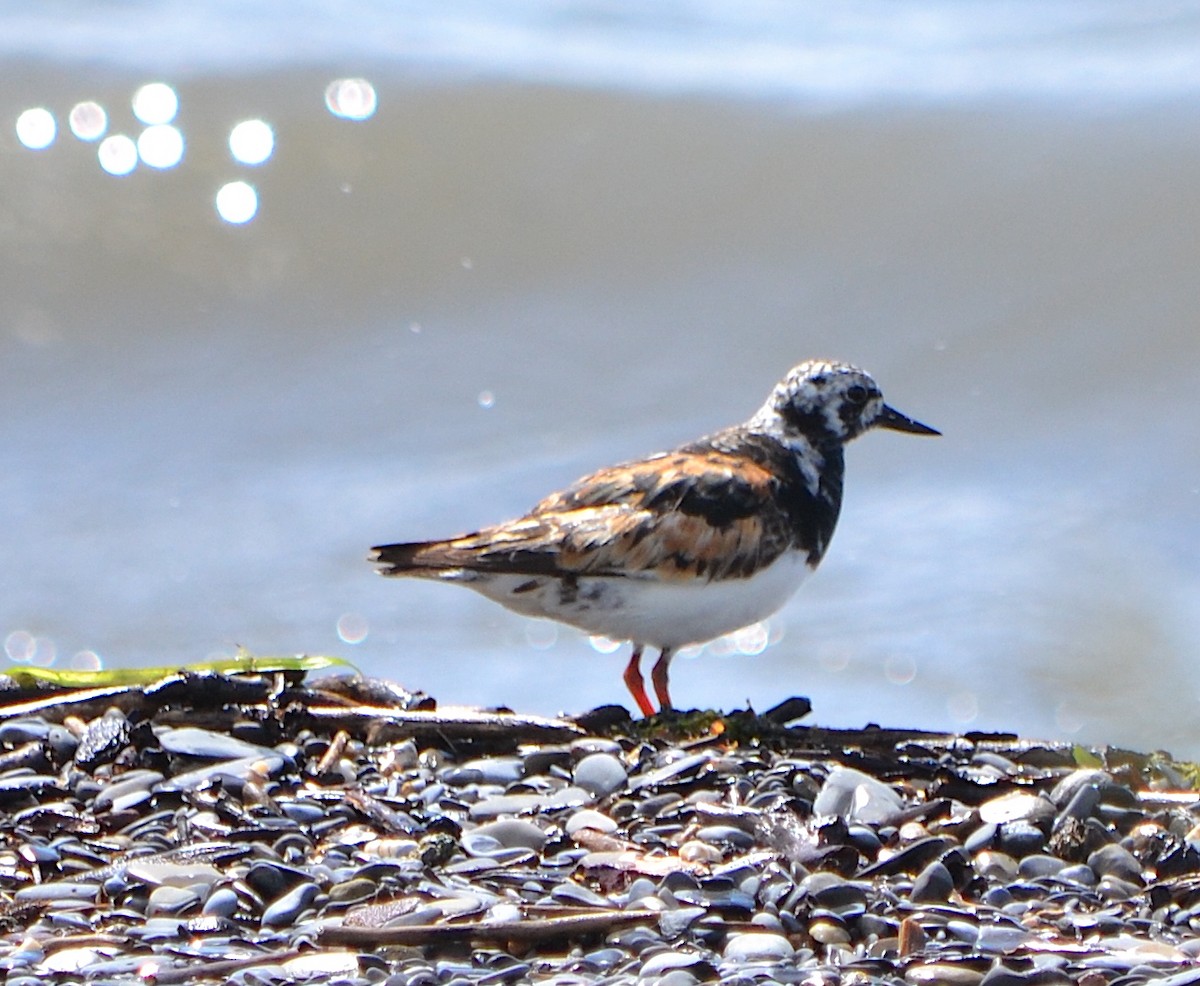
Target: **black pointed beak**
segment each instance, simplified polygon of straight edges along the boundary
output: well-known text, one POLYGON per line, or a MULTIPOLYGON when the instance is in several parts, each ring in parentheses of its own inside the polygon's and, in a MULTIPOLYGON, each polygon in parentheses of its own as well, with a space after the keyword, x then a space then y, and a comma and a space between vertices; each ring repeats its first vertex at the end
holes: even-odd
POLYGON ((938 436, 942 434, 937 430, 907 417, 889 406, 884 405, 881 414, 873 421, 874 426, 913 434, 938 436))

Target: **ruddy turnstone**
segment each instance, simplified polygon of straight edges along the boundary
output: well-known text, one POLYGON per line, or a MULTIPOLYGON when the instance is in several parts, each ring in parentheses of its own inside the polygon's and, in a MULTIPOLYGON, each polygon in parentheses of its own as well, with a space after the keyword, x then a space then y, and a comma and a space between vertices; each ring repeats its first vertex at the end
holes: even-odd
POLYGON ((380 545, 370 554, 383 575, 431 578, 465 585, 517 612, 534 617, 548 617, 595 634, 634 644, 623 679, 644 715, 654 714, 639 667, 643 649, 650 645, 661 652, 650 676, 662 710, 671 709, 667 675, 672 655, 680 647, 713 639, 763 619, 778 610, 822 559, 833 533, 843 496, 844 444, 874 426, 921 435, 941 434, 887 406, 870 374, 841 362, 807 361, 793 368, 750 420, 666 452, 599 470, 541 501, 525 516, 452 539, 380 545))

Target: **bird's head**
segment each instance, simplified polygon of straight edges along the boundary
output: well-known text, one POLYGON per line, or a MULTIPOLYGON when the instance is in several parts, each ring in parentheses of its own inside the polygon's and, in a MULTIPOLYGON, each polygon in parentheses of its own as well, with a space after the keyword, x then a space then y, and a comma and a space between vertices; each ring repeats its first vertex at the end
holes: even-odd
POLYGON ((817 447, 844 443, 874 427, 925 435, 940 435, 938 431, 911 419, 885 404, 879 387, 868 373, 852 365, 838 362, 813 360, 797 364, 777 386, 751 423, 787 434, 802 436, 817 447))

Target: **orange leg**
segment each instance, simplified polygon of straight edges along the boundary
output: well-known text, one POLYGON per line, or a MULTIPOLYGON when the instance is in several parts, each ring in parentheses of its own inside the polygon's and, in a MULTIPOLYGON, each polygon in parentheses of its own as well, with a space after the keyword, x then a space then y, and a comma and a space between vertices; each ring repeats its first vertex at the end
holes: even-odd
MULTIPOLYGON (((625 683, 643 715, 648 717, 654 715, 655 711, 649 700, 645 691, 644 682, 639 666, 643 648, 635 644, 632 655, 623 675, 625 683)), ((654 673, 655 686, 657 690, 657 664, 654 673)))
POLYGON ((672 709, 672 704, 669 694, 669 686, 668 677, 669 667, 673 654, 671 648, 663 648, 652 671, 651 678, 655 693, 659 701, 660 711, 668 711, 672 709))

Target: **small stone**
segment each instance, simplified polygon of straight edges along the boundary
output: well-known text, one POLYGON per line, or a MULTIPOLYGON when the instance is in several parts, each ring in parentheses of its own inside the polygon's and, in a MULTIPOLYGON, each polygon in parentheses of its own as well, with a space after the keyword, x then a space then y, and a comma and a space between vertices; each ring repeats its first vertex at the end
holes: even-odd
POLYGON ((18 904, 81 900, 96 900, 101 885, 94 882, 55 882, 24 887, 16 891, 12 898, 18 904))
POLYGON ((1019 863, 1007 854, 997 851, 986 850, 977 854, 973 860, 973 867, 979 875, 988 879, 1009 882, 1016 880, 1019 872, 1019 863))
POLYGON ((1062 871, 1068 865, 1065 861, 1053 856, 1035 853, 1026 857, 1019 862, 1019 875, 1026 880, 1031 880, 1055 875, 1062 871))
POLYGON ((1053 817, 1055 813, 1054 803, 1040 795, 1023 792, 1013 792, 984 802, 979 808, 979 816, 986 823, 1002 824, 1019 820, 1035 822, 1053 817))
POLYGON ((766 962, 783 960, 792 956, 795 950, 787 938, 781 935, 765 932, 748 932, 730 936, 723 950, 723 959, 733 962, 766 962))
POLYGON ((716 864, 723 861, 724 856, 720 849, 705 842, 694 840, 689 840, 680 846, 677 852, 680 861, 691 864, 716 864))
POLYGON ((866 912, 869 897, 862 886, 845 882, 838 882, 809 893, 814 904, 831 912, 846 920, 858 918, 866 912))
POLYGON ((665 939, 673 939, 684 932, 698 919, 707 914, 707 908, 696 906, 679 908, 663 911, 659 917, 659 929, 665 939))
POLYGON ((316 897, 319 891, 315 884, 306 882, 297 885, 269 905, 263 913, 262 924, 268 927, 278 927, 292 925, 316 897))
POLYGON ((1141 884, 1123 880, 1114 876, 1103 876, 1096 886, 1096 892, 1106 900, 1115 901, 1121 901, 1128 900, 1142 892, 1141 884))
POLYGON ((471 831, 463 833, 463 847, 473 854, 481 854, 476 847, 481 846, 484 840, 493 840, 500 847, 506 849, 520 848, 541 851, 547 840, 547 834, 534 823, 523 819, 503 819, 482 825, 471 831))
POLYGON ((1026 820, 1015 820, 999 824, 997 836, 997 844, 1000 849, 1018 859, 1030 854, 1041 851, 1045 844, 1045 836, 1040 828, 1026 820))
POLYGON ((819 919, 812 922, 809 926, 808 931, 813 940, 824 945, 842 945, 849 944, 851 940, 850 932, 842 925, 832 920, 824 919, 819 919))
POLYGON ((227 887, 221 887, 212 892, 204 903, 201 913, 207 916, 222 917, 227 918, 231 917, 236 913, 239 906, 239 898, 235 891, 227 887))
POLYGON ((1099 769, 1087 768, 1082 768, 1074 771, 1059 780, 1050 793, 1050 798, 1055 805, 1065 808, 1080 789, 1090 786, 1097 789, 1103 788, 1112 784, 1112 776, 1106 772, 1099 769))
POLYGON ((729 825, 711 825, 700 828, 696 833, 696 837, 706 843, 718 846, 726 845, 739 850, 746 850, 754 846, 755 840, 753 835, 738 827, 729 825))
POLYGON ((135 859, 124 869, 129 878, 155 886, 189 887, 195 885, 211 886, 221 878, 221 872, 210 864, 200 862, 190 863, 173 863, 161 861, 141 861, 135 859))
POLYGON ((610 906, 610 901, 586 887, 572 881, 567 881, 557 885, 551 890, 550 897, 555 901, 564 903, 584 906, 605 907, 610 906))
POLYGON ((954 880, 946 866, 941 861, 935 861, 923 869, 914 881, 911 893, 911 899, 915 902, 929 903, 947 901, 954 888, 954 880))
POLYGON ((119 812, 133 808, 146 801, 151 797, 152 787, 163 780, 163 773, 151 770, 134 770, 121 775, 120 779, 105 786, 93 799, 93 809, 98 812, 112 811, 119 812))
POLYGON ((1082 886, 1091 887, 1096 886, 1098 879, 1093 869, 1085 864, 1077 864, 1065 867, 1056 873, 1056 879, 1060 881, 1068 881, 1082 886))
POLYGON ((1100 790, 1096 785, 1088 784, 1079 788, 1072 797, 1057 819, 1055 825, 1056 831, 1068 819, 1083 821, 1093 815, 1100 802, 1101 794, 1100 790))
POLYGON ((638 975, 645 977, 660 975, 670 970, 691 967, 702 961, 701 957, 693 953, 684 952, 673 950, 665 950, 653 954, 643 962, 638 975))
POLYGON ((609 753, 597 752, 586 756, 576 764, 573 774, 574 783, 596 797, 604 797, 624 787, 627 782, 627 771, 621 760, 609 753))
POLYGON ((495 819, 505 815, 513 815, 535 811, 543 807, 546 800, 541 794, 513 794, 511 795, 498 795, 486 798, 470 806, 469 817, 476 820, 495 819))
POLYGON ((352 903, 367 899, 375 895, 380 888, 373 880, 359 877, 331 886, 328 892, 331 903, 352 903))
POLYGON ((158 886, 150 893, 145 912, 147 917, 178 916, 201 902, 200 895, 190 888, 167 886, 158 886))
POLYGON ((751 924, 766 931, 778 933, 784 933, 784 929, 778 916, 764 912, 758 912, 751 917, 751 924))
POLYGON ((169 753, 207 759, 230 760, 248 757, 268 757, 276 755, 277 751, 237 739, 229 735, 191 726, 174 728, 158 727, 153 730, 160 745, 169 753))
POLYGON ((567 835, 573 835, 583 829, 589 829, 603 833, 610 833, 618 829, 618 823, 610 817, 596 810, 587 808, 574 812, 563 827, 567 835))
POLYGON ((997 835, 999 827, 994 823, 989 823, 980 826, 968 835, 963 844, 963 848, 969 853, 974 854, 991 847, 997 835))
POLYGON ((1141 883, 1143 876, 1141 865, 1135 856, 1122 846, 1115 842, 1096 850, 1088 856, 1087 865, 1099 876, 1113 876, 1131 883, 1141 883))
POLYGON ((1027 986, 1029 980, 1024 974, 1006 967, 1001 964, 997 963, 985 974, 980 986, 1027 986))
POLYGON ((904 973, 905 981, 916 986, 979 986, 984 977, 983 973, 968 966, 937 962, 911 966, 904 973))
POLYGON ((1022 927, 1004 924, 984 924, 978 928, 975 943, 976 948, 981 952, 1006 954, 1017 951, 1034 936, 1022 927))
POLYGON ((900 796, 888 785, 856 769, 839 766, 830 771, 813 804, 813 810, 815 814, 838 816, 857 823, 881 823, 897 814, 903 806, 900 796))
POLYGON ((440 778, 446 785, 455 786, 482 783, 502 785, 512 784, 525 776, 525 763, 521 758, 496 756, 470 760, 458 767, 450 768, 443 772, 440 778))

